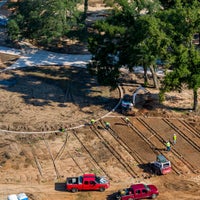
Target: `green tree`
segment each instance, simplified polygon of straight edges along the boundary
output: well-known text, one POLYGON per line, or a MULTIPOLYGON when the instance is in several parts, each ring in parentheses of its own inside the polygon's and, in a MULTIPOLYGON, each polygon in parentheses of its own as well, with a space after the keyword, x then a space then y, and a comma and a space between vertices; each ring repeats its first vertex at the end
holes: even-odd
POLYGON ((37 40, 39 42, 45 43, 47 44, 52 41, 57 39, 65 34, 67 30, 70 30, 76 23, 78 17, 77 13, 76 6, 79 1, 77 0, 70 1, 66 0, 23 0, 18 2, 14 5, 17 9, 16 12, 12 17, 12 21, 15 21, 15 25, 14 23, 10 23, 8 33, 13 35, 14 34, 12 26, 17 26, 20 31, 20 34, 16 33, 16 35, 25 38, 37 40))
MULTIPOLYGON (((159 0, 164 9, 167 9, 172 8, 176 5, 177 1, 178 0, 159 0)), ((184 6, 193 4, 193 1, 191 0, 180 0, 180 1, 182 4, 184 6)))
POLYGON ((149 67, 151 71, 154 83, 154 87, 159 88, 159 84, 156 73, 156 69, 157 67, 156 62, 158 58, 166 58, 167 52, 167 48, 170 43, 170 39, 166 34, 164 30, 165 30, 166 24, 161 21, 157 16, 156 13, 154 14, 146 14, 141 16, 136 20, 135 25, 135 29, 133 32, 130 28, 128 31, 130 31, 129 36, 130 34, 129 44, 126 50, 127 51, 123 53, 125 57, 126 56, 129 55, 130 60, 129 62, 131 67, 137 65, 142 65, 144 68, 144 82, 146 86, 148 83, 147 72, 147 68, 149 67))
MULTIPOLYGON (((10 20, 9 25, 8 23, 9 34, 10 40, 14 41, 19 39, 20 37, 20 30, 18 25, 15 20, 10 20)), ((19 15, 18 17, 20 17, 19 15)))
POLYGON ((165 20, 168 25, 168 30, 166 30, 168 34, 172 40, 171 41, 169 53, 171 59, 171 63, 173 67, 173 71, 166 76, 163 82, 163 85, 161 91, 161 97, 163 97, 164 92, 175 90, 181 91, 185 86, 193 90, 193 109, 196 111, 198 108, 198 90, 200 87, 200 53, 199 48, 192 43, 193 36, 198 30, 200 25, 199 14, 200 3, 198 1, 194 1, 189 5, 183 4, 178 0, 174 8, 164 12, 162 16, 159 16, 164 20, 165 20))
MULTIPOLYGON (((90 68, 96 69, 97 75, 101 74, 101 78, 105 73, 106 75, 110 74, 109 78, 108 78, 111 82, 116 81, 119 76, 119 69, 121 66, 125 66, 132 70, 133 66, 143 63, 142 64, 146 73, 147 69, 147 66, 150 66, 153 73, 154 83, 156 87, 158 87, 157 80, 155 72, 155 62, 158 55, 161 51, 160 48, 164 46, 165 42, 160 41, 165 39, 165 35, 160 31, 161 25, 159 21, 154 15, 160 8, 160 7, 157 1, 152 2, 147 0, 139 1, 116 0, 114 3, 115 8, 112 13, 111 17, 106 20, 106 22, 98 22, 95 27, 97 31, 94 36, 90 38, 89 43, 89 49, 93 55, 93 61, 91 66, 90 64, 90 68), (145 10, 145 15, 143 14, 145 10)), ((145 78, 145 83, 147 82, 147 78, 145 78)), ((102 80, 106 79, 99 79, 102 80)))
POLYGON ((89 70, 94 72, 97 76, 98 80, 101 84, 110 85, 116 85, 117 79, 119 76, 119 57, 120 43, 121 39, 120 35, 123 35, 125 31, 123 27, 115 26, 110 24, 106 22, 99 22, 95 24, 96 31, 92 38, 91 36, 88 41, 89 47, 90 52, 93 54, 92 62, 89 66, 89 70))

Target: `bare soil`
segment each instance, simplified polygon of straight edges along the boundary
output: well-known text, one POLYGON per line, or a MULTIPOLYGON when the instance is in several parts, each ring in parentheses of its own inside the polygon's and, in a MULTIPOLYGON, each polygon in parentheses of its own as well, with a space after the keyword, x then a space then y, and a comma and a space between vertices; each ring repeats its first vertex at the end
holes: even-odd
MULTIPOLYGON (((0 199, 5 200, 9 194, 25 192, 31 200, 105 200, 114 200, 114 195, 118 190, 128 186, 133 183, 142 182, 148 184, 154 184, 158 187, 160 194, 157 199, 164 200, 199 200, 200 194, 199 188, 200 184, 200 118, 199 113, 192 113, 192 91, 185 90, 181 93, 173 92, 167 94, 165 103, 160 104, 158 100, 158 90, 147 88, 151 94, 151 101, 145 101, 146 95, 142 92, 138 94, 136 107, 129 117, 131 125, 126 124, 119 108, 107 115, 119 102, 120 95, 119 90, 98 85, 96 79, 88 74, 85 70, 66 66, 48 66, 19 70, 15 70, 0 74, 0 132, 1 136, 0 145, 0 199), (102 193, 98 192, 79 192, 74 194, 65 191, 64 184, 66 177, 82 175, 84 173, 94 173, 108 177, 111 185, 109 189, 102 193), (146 166, 147 163, 154 161, 158 153, 164 154, 172 163, 172 172, 164 176, 158 176, 151 173, 146 166), (177 136, 177 144, 172 146, 171 152, 166 152, 164 142, 169 139, 172 143, 172 136, 175 132, 177 136), (111 130, 105 130, 105 121, 111 122, 111 130), (88 126, 91 118, 98 120, 94 126, 88 126), (65 132, 54 132, 61 128, 65 128, 65 132), (106 114, 101 120, 98 119, 106 114), (79 129, 75 127, 82 125, 79 129)), ((4 69, 16 60, 18 56, 0 54, 0 69, 4 69)), ((131 81, 137 83, 130 86, 123 86, 124 92, 131 94, 138 86, 140 79, 132 74, 131 81)), ((95 9, 95 5, 91 4, 91 9, 95 9)), ((102 2, 98 2, 99 7, 102 2)))
MULTIPOLYGON (((131 123, 137 127, 137 131, 126 124, 119 108, 107 115, 115 106, 119 102, 120 94, 118 89, 112 90, 108 87, 99 86, 95 78, 90 76, 85 70, 66 66, 47 66, 45 67, 31 68, 20 70, 15 70, 0 74, 1 79, 0 84, 1 88, 0 93, 0 128, 11 132, 1 131, 0 154, 1 160, 0 165, 1 185, 0 193, 1 199, 6 199, 8 194, 24 192, 33 200, 58 199, 68 199, 72 200, 81 199, 89 200, 96 199, 114 199, 114 195, 117 190, 128 186, 132 183, 139 182, 155 184, 159 188, 160 194, 158 199, 199 199, 200 169, 199 143, 200 119, 198 113, 191 112, 192 92, 187 90, 182 93, 168 93, 166 100, 162 106, 158 101, 158 93, 155 89, 149 88, 152 99, 144 103, 145 95, 142 91, 138 94, 136 107, 130 118, 131 123), (64 185, 66 176, 76 176, 85 173, 94 173, 108 177, 112 186, 103 193, 95 192, 80 192, 76 194, 65 192, 64 185), (173 172, 165 176, 155 176, 145 169, 146 164, 155 160, 157 153, 162 153, 172 161, 173 172), (166 153, 163 141, 170 139, 172 141, 173 132, 177 134, 178 140, 172 151, 166 153), (97 119, 105 115, 92 129, 88 124, 92 118, 97 119), (113 131, 107 131, 104 125, 105 121, 109 121, 113 131), (149 144, 151 142, 158 150, 156 154, 149 144), (66 132, 53 132, 65 127, 66 132), (43 132, 39 134, 29 134, 32 132, 43 132), (73 128, 83 124, 81 128, 73 128), (144 134, 142 139, 138 134, 144 134), (137 154, 140 160, 133 155, 137 154), (179 157, 184 157, 184 160, 179 157)), ((18 57, 1 54, 1 70, 13 63, 18 57)), ((124 92, 131 94, 137 88, 137 84, 123 87, 124 92)), ((139 80, 136 76, 132 75, 135 82, 139 80)))

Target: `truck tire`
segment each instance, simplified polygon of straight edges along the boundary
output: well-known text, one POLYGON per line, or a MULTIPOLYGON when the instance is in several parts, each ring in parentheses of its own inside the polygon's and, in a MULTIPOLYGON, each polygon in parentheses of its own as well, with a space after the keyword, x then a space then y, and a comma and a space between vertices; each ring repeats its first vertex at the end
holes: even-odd
POLYGON ((73 188, 71 189, 72 193, 74 193, 78 192, 78 189, 77 188, 73 188))
POLYGON ((104 187, 100 187, 99 190, 101 192, 105 191, 105 188, 104 187))
POLYGON ((154 194, 150 197, 153 199, 154 199, 158 196, 155 194, 154 194))

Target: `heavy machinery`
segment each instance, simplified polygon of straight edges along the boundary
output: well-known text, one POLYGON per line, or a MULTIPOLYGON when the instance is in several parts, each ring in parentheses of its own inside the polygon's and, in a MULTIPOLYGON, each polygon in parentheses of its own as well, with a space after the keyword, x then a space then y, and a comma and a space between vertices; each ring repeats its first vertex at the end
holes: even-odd
POLYGON ((141 105, 145 104, 145 102, 149 101, 150 97, 150 92, 143 87, 141 86, 139 86, 133 93, 132 95, 126 94, 124 95, 122 100, 121 103, 121 108, 122 114, 126 114, 125 115, 129 114, 133 114, 133 108, 137 105, 135 104, 139 104, 141 105), (141 99, 141 93, 143 94, 141 99))
POLYGON ((171 172, 171 162, 169 160, 168 161, 164 155, 160 154, 161 155, 157 155, 156 161, 155 161, 151 163, 150 164, 151 171, 155 174, 160 175, 164 175, 170 172, 171 172))
POLYGON ((122 100, 121 104, 122 114, 127 114, 132 111, 133 107, 132 98, 130 95, 126 94, 125 94, 122 100))

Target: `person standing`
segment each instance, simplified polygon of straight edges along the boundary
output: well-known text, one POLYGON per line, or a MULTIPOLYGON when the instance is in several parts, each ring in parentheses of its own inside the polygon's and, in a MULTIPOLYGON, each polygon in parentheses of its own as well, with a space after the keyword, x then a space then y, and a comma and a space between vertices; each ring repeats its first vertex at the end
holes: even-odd
POLYGON ((94 119, 91 119, 91 125, 94 125, 95 121, 94 119))
POLYGON ((167 141, 166 144, 167 151, 170 151, 171 150, 171 146, 170 141, 167 141))
POLYGON ((174 132, 173 138, 173 142, 175 146, 176 143, 177 137, 175 133, 174 132))
POLYGON ((125 121, 128 123, 130 123, 130 119, 127 117, 126 116, 125 121))
POLYGON ((106 129, 109 129, 110 127, 110 123, 108 122, 105 123, 106 129))

